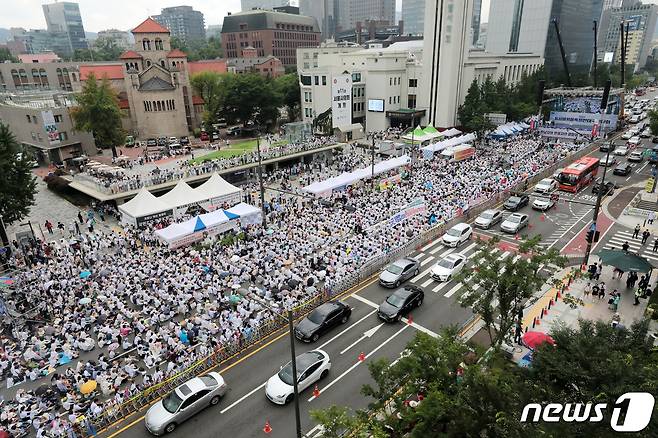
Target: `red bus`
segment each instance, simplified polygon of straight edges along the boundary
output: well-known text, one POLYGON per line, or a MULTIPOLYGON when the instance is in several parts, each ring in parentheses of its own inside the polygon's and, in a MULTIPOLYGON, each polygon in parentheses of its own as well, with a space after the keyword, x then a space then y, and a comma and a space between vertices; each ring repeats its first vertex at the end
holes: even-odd
POLYGON ((593 181, 597 174, 599 166, 599 159, 592 157, 583 157, 562 170, 558 176, 559 190, 575 193, 588 184, 593 181))

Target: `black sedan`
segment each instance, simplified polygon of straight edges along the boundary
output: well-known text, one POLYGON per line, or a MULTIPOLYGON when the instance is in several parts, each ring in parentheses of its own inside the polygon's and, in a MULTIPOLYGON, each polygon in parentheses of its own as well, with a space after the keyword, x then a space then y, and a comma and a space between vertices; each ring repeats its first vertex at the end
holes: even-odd
POLYGON ((378 313, 378 317, 386 322, 395 322, 400 320, 403 316, 407 314, 413 309, 418 307, 422 304, 424 297, 424 291, 418 287, 409 285, 403 288, 398 289, 391 295, 379 306, 378 313))
POLYGON ((600 190, 603 190, 603 194, 606 195, 612 195, 614 191, 615 187, 616 188, 614 183, 610 181, 606 182, 604 188, 602 188, 602 184, 601 183, 597 181, 592 187, 592 193, 594 194, 598 194, 600 190))
POLYGON ((631 170, 631 166, 627 163, 623 163, 616 167, 613 172, 614 175, 626 176, 630 174, 632 169, 631 170))
POLYGON ((504 204, 503 206, 506 210, 511 211, 517 211, 523 207, 529 204, 529 196, 525 194, 513 194, 504 204))
POLYGON ((298 323, 294 330, 296 338, 304 342, 316 342, 320 336, 334 327, 340 324, 345 324, 348 320, 351 314, 351 307, 340 301, 333 301, 322 304, 315 309, 298 323))

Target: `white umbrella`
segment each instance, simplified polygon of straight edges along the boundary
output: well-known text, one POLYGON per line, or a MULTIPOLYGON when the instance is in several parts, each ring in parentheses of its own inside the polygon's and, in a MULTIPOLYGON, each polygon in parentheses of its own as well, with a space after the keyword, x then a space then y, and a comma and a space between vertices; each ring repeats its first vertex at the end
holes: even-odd
POLYGON ((92 299, 88 297, 84 297, 79 300, 79 304, 84 305, 91 303, 92 299))
POLYGON ((234 262, 234 263, 239 261, 240 259, 241 258, 237 255, 233 255, 230 260, 232 261, 230 262, 234 262))

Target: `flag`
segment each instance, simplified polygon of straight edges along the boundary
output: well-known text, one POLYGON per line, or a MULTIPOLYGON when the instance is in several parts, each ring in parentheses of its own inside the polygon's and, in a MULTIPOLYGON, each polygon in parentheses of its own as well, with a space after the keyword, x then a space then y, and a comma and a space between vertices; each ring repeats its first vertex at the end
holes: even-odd
POLYGON ((591 136, 593 137, 591 138, 597 138, 599 134, 599 130, 600 126, 598 121, 593 124, 591 136))

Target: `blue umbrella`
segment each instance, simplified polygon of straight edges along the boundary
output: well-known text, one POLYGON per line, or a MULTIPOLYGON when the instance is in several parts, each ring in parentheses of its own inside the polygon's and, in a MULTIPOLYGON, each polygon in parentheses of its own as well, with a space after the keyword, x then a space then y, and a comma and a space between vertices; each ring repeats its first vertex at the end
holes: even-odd
POLYGON ((92 273, 88 270, 84 270, 86 271, 82 271, 79 276, 80 276, 81 279, 85 279, 89 277, 91 274, 92 273))

